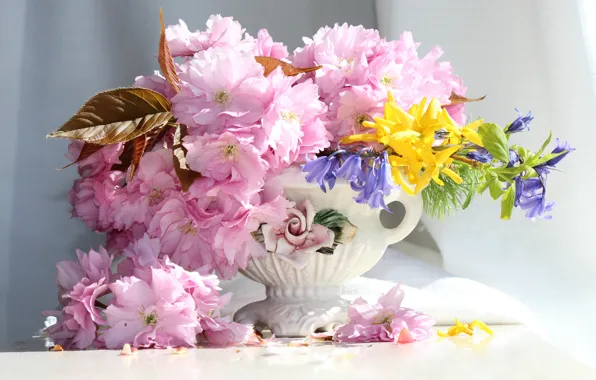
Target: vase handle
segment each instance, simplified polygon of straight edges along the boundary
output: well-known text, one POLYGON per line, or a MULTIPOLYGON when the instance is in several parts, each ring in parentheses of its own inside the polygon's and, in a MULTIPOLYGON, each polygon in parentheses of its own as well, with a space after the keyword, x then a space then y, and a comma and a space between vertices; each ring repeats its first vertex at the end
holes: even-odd
POLYGON ((394 244, 402 240, 411 233, 418 223, 421 217, 423 209, 423 203, 422 198, 419 194, 414 196, 409 195, 399 189, 397 189, 384 199, 387 205, 393 202, 397 201, 403 204, 405 211, 404 217, 400 224, 395 228, 387 228, 382 225, 380 217, 382 210, 380 208, 377 216, 378 223, 387 246, 394 244))

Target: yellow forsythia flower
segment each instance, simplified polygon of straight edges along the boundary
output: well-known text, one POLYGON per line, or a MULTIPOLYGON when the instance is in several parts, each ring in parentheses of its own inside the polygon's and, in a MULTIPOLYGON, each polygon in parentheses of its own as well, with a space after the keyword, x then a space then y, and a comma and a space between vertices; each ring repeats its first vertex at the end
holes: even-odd
POLYGON ((457 183, 462 183, 462 178, 449 167, 453 161, 452 155, 460 149, 465 142, 470 142, 482 147, 482 142, 476 131, 482 123, 481 119, 461 128, 441 105, 438 99, 432 99, 429 104, 425 97, 419 104, 415 104, 406 112, 396 104, 393 95, 389 93, 388 100, 384 106, 384 118, 374 118, 374 122, 364 121, 362 125, 368 128, 373 128, 375 133, 351 135, 343 138, 341 142, 345 144, 357 142, 375 142, 385 145, 389 154, 389 161, 392 167, 392 178, 407 193, 411 195, 418 193, 433 180, 440 185, 445 185, 438 175, 445 174, 457 183), (440 141, 436 136, 437 131, 441 131, 440 141))
POLYGON ((446 333, 445 332, 437 331, 437 334, 441 337, 450 337, 458 335, 464 333, 471 336, 474 332, 474 328, 478 328, 482 330, 488 334, 492 336, 493 332, 487 325, 480 321, 476 320, 469 323, 462 323, 457 319, 455 319, 455 326, 450 327, 446 333))

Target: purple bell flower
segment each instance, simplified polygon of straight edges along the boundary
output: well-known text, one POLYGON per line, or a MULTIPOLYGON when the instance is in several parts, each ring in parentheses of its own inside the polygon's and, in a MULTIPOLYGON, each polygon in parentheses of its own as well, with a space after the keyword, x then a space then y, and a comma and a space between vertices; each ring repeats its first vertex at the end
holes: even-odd
POLYGON ((517 108, 516 110, 519 115, 514 121, 505 128, 505 133, 514 133, 521 132, 525 130, 530 130, 529 125, 534 118, 530 111, 526 116, 522 116, 521 112, 517 108))

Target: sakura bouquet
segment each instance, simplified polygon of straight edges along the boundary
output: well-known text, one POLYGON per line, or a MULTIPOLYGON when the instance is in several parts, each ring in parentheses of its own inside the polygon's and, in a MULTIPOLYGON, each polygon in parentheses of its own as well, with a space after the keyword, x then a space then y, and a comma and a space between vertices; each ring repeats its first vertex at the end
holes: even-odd
POLYGON ((426 211, 438 216, 466 208, 474 194, 488 190, 494 199, 502 198, 502 218, 508 219, 514 206, 525 210, 529 218, 546 217, 554 204, 546 202, 546 176, 573 149, 559 141, 551 153, 545 153, 550 138, 537 153, 508 142, 511 135, 528 129, 532 115, 520 116, 504 128, 480 120, 466 121, 465 102, 480 100, 465 98, 466 89, 447 62, 438 61, 442 50, 435 48, 420 58, 410 32, 393 42, 382 39, 377 31, 342 24, 323 28, 290 56, 285 45, 274 41, 265 29, 252 38, 232 18, 211 16, 204 31, 191 32, 184 22, 165 28, 162 20, 158 59, 161 71, 136 78, 134 86, 104 91, 90 98, 70 120, 48 137, 71 139, 67 156, 80 174, 69 194, 73 214, 94 231, 106 234, 106 247, 87 253, 77 251, 78 260, 58 263, 58 282, 62 310, 53 313, 59 322, 47 330, 54 341, 70 348, 106 347, 117 348, 128 342, 138 347, 192 346, 204 340, 219 345, 247 343, 255 338, 251 328, 222 317, 219 312, 230 296, 219 294, 218 278, 230 279, 252 259, 268 254, 255 235, 261 226, 287 226, 289 253, 305 248, 320 252, 334 243, 333 234, 312 224, 317 217, 307 204, 297 205, 285 198, 277 176, 289 167, 301 167, 307 181, 319 184, 323 192, 340 180, 347 181, 355 192, 354 202, 387 209, 384 198, 397 188, 411 195, 422 194, 426 211))

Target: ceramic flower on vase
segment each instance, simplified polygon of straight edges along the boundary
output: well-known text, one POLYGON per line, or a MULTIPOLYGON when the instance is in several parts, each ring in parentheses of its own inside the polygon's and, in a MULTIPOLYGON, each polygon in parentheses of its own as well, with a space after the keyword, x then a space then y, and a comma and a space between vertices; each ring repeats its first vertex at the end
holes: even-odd
POLYGON ((409 342, 426 338, 433 319, 400 307, 403 296, 398 286, 374 304, 353 305, 348 313, 339 296, 342 283, 373 268, 389 245, 406 237, 416 225, 423 211, 438 217, 467 208, 475 194, 488 191, 493 199, 501 199, 501 218, 510 219, 513 208, 521 208, 529 218, 548 218, 554 204, 546 201, 546 180, 551 171, 573 149, 558 140, 552 152, 546 152, 550 136, 536 153, 513 143, 513 135, 528 129, 533 115, 520 116, 504 128, 479 120, 466 120, 465 102, 483 100, 466 98, 466 89, 448 62, 438 61, 442 50, 435 48, 420 58, 410 32, 393 42, 380 38, 378 31, 343 24, 322 28, 291 54, 263 29, 253 38, 233 18, 211 16, 204 31, 191 32, 184 22, 165 28, 162 21, 158 60, 161 71, 137 78, 133 86, 104 91, 90 98, 72 118, 48 137, 71 139, 67 156, 80 173, 69 195, 73 214, 91 229, 106 234, 106 246, 86 254, 78 251, 76 261, 59 262, 57 279, 62 309, 45 313, 58 317, 58 323, 48 328, 50 337, 67 348, 97 348, 191 346, 204 342, 220 345, 249 343, 254 340, 253 327, 271 329, 277 336, 305 336, 317 330, 336 330, 337 340, 409 342), (220 295, 219 280, 233 278, 238 272, 265 285, 267 298, 240 309, 233 318, 219 314, 231 295, 220 295), (396 229, 385 229, 378 218, 391 202, 401 202, 405 209, 404 219, 396 229))

